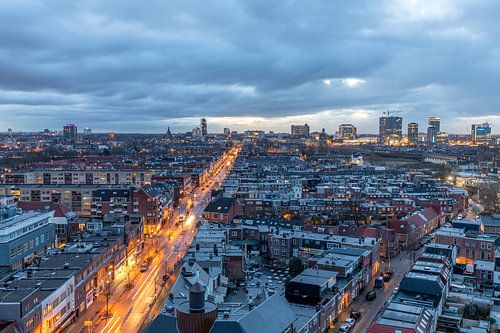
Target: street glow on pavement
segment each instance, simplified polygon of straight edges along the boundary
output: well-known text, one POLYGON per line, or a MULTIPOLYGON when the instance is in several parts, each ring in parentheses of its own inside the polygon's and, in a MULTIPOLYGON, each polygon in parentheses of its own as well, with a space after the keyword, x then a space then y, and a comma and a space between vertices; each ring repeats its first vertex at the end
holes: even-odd
POLYGON ((153 273, 154 276, 154 272, 161 267, 158 264, 147 276, 147 277, 142 283, 132 298, 133 301, 141 291, 146 284, 149 283, 150 283, 150 278, 153 273))
POLYGON ((120 321, 121 317, 117 317, 116 319, 110 320, 107 324, 103 329, 101 332, 101 333, 112 332, 113 327, 120 321), (112 324, 109 328, 109 330, 107 330, 107 329, 110 324, 112 324))
POLYGON ((191 225, 195 220, 195 216, 193 215, 191 215, 186 219, 185 224, 187 226, 191 226, 191 225))

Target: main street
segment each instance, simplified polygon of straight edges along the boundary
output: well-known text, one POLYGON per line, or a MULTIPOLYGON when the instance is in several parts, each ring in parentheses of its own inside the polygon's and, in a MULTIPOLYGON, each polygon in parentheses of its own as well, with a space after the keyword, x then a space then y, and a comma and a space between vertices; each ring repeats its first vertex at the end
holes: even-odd
POLYGON ((169 230, 165 227, 156 235, 147 239, 145 247, 135 262, 131 264, 130 268, 117 272, 115 280, 110 285, 110 295, 106 301, 106 295, 100 295, 94 304, 76 321, 65 330, 70 333, 91 332, 138 332, 145 322, 157 313, 151 313, 151 308, 159 309, 158 305, 163 303, 176 278, 176 274, 172 274, 166 282, 162 279, 169 271, 175 273, 176 264, 180 261, 196 233, 198 222, 203 211, 210 199, 210 191, 219 187, 231 168, 237 156, 238 150, 233 149, 223 157, 219 167, 213 172, 208 183, 183 198, 172 218, 175 222, 179 221, 179 215, 186 215, 184 223, 173 223, 174 227, 169 230), (146 272, 141 272, 141 265, 148 262, 149 257, 149 264, 146 272), (106 307, 109 307, 109 315, 106 315, 106 307), (192 202, 191 208, 189 208, 188 200, 192 202), (129 279, 132 285, 128 285, 129 279))

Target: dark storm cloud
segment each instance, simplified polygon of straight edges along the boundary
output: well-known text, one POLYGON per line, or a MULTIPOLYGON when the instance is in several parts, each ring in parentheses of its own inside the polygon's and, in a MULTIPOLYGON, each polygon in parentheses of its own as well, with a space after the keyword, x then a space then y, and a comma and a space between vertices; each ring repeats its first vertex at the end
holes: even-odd
POLYGON ((0 1, 0 114, 7 115, 4 126, 26 129, 45 127, 59 128, 67 121, 104 130, 163 131, 169 123, 190 128, 195 125, 181 118, 211 117, 264 117, 281 129, 277 117, 311 117, 311 123, 322 112, 330 109, 331 120, 323 119, 327 126, 335 126, 336 114, 354 116, 340 119, 358 124, 362 131, 375 132, 374 119, 386 108, 402 108, 406 121, 424 122, 426 117, 434 115, 442 116, 444 130, 464 132, 463 122, 479 120, 498 120, 500 68, 499 26, 496 21, 500 6, 497 1, 316 1, 307 3, 296 1, 151 1, 147 3, 128 1, 49 1, 0 1))

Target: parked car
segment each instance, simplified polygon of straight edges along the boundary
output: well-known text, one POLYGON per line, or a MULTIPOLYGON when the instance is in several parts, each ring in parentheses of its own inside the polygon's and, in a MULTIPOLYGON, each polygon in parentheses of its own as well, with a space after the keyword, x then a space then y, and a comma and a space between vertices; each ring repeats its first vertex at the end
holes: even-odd
POLYGON ((361 312, 359 311, 351 311, 350 316, 350 317, 356 319, 354 320, 358 320, 361 316, 361 312))
POLYGON ((142 272, 146 272, 148 267, 149 266, 145 263, 144 262, 141 266, 140 271, 142 272))
POLYGON ((376 293, 375 291, 371 291, 367 293, 365 298, 367 299, 365 300, 371 301, 375 299, 376 299, 377 294, 376 293))
POLYGON ((351 327, 353 327, 355 324, 355 319, 353 318, 348 318, 345 320, 345 324, 351 327))
POLYGON ((386 282, 390 281, 391 277, 392 276, 388 274, 384 274, 383 277, 383 281, 386 282))
POLYGON ((384 284, 384 282, 383 277, 379 276, 375 279, 375 283, 374 284, 376 288, 382 288, 384 284))
POLYGON ((345 324, 344 324, 340 326, 339 331, 339 332, 343 333, 350 332, 351 328, 352 327, 345 324))
POLYGON ((386 268, 384 271, 384 275, 386 274, 392 276, 394 272, 392 269, 386 268))

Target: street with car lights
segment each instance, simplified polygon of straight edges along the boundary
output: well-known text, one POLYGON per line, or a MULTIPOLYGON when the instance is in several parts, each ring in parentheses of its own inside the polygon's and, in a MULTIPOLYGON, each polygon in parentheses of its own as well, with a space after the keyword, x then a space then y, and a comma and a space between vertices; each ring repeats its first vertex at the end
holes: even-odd
POLYGON ((238 148, 233 148, 222 157, 215 167, 207 181, 191 193, 184 196, 171 218, 177 223, 171 223, 171 228, 164 227, 157 234, 146 239, 144 248, 135 260, 130 260, 129 265, 116 271, 115 278, 109 285, 109 293, 102 293, 96 300, 76 321, 66 328, 65 332, 71 333, 88 332, 138 332, 145 323, 156 315, 167 297, 177 275, 178 264, 184 255, 196 233, 203 210, 210 201, 210 191, 219 187, 231 168, 238 154, 238 148), (184 218, 183 222, 179 224, 179 218, 182 214, 184 218))

